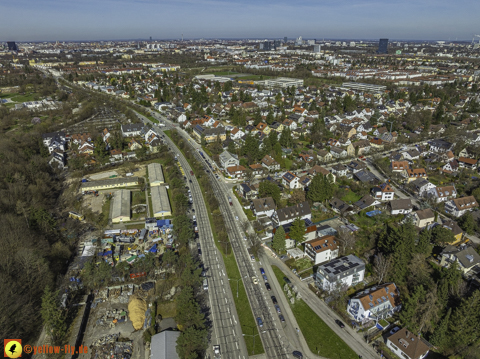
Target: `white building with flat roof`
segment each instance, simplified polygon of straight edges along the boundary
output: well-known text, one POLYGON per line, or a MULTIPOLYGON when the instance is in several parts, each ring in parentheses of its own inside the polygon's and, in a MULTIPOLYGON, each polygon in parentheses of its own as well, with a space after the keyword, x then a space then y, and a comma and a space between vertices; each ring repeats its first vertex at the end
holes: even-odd
POLYGON ((147 166, 148 170, 148 176, 150 184, 151 187, 156 186, 158 186, 165 183, 161 164, 157 163, 151 163, 147 166))
POLYGON ((113 201, 111 218, 113 223, 118 223, 132 220, 131 219, 130 211, 131 203, 131 190, 122 189, 116 191, 114 195, 113 201))
POLYGON ((155 186, 151 188, 151 194, 153 214, 154 218, 169 216, 172 214, 170 205, 168 195, 167 189, 163 186, 155 186))

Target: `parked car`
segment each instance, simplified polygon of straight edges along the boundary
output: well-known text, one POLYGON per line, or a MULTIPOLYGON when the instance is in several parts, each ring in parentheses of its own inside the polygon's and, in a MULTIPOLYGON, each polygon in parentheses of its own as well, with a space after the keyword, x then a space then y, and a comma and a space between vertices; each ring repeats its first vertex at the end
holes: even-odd
POLYGON ((270 287, 269 283, 265 283, 266 288, 269 292, 271 289, 271 285, 270 287))
POLYGON ((274 305, 278 303, 277 300, 275 296, 271 296, 271 299, 274 305))
POLYGON ((277 313, 281 314, 281 310, 279 306, 280 305, 275 305, 275 310, 276 308, 277 313))
POLYGON ((281 314, 280 313, 279 318, 281 322, 285 322, 285 319, 283 315, 281 314))
POLYGON ((390 332, 391 335, 392 333, 392 335, 396 333, 396 332, 400 330, 401 329, 397 326, 398 327, 394 327, 390 332))
POLYGON ((299 351, 293 351, 292 355, 296 358, 304 359, 303 358, 303 354, 299 351))
POLYGON ((265 282, 268 282, 268 279, 266 275, 263 275, 263 278, 265 282))
POLYGON ((336 318, 335 322, 340 328, 344 328, 345 327, 344 323, 337 319, 336 318))
POLYGON ((265 270, 263 268, 259 268, 260 271, 262 275, 265 275, 265 270))

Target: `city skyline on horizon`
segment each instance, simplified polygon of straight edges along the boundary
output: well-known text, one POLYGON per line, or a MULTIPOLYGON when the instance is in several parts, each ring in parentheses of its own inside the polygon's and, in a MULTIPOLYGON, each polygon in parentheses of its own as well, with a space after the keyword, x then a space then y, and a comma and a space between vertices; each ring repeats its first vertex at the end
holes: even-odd
POLYGON ((184 39, 249 39, 282 38, 286 35, 292 39, 299 36, 309 39, 352 39, 371 39, 388 38, 398 42, 407 39, 411 41, 470 41, 474 35, 480 32, 475 14, 480 10, 480 4, 462 0, 452 3, 446 0, 399 1, 386 3, 373 0, 361 0, 353 4, 344 0, 325 0, 321 3, 311 0, 302 0, 296 2, 264 0, 260 2, 252 0, 225 1, 213 0, 182 0, 171 2, 160 0, 85 0, 79 3, 62 0, 45 0, 40 3, 29 0, 19 0, 0 4, 0 12, 11 16, 4 17, 0 26, 0 34, 9 41, 26 42, 57 41, 133 41, 137 39, 180 39, 183 32, 184 39))

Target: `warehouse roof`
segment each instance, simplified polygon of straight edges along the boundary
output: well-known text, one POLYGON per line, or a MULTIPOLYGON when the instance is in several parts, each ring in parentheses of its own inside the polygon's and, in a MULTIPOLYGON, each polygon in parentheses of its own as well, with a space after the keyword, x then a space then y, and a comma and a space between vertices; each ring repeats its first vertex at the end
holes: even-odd
POLYGON ((156 186, 151 188, 151 194, 153 210, 153 215, 164 213, 171 213, 171 209, 168 196, 167 189, 162 186, 156 186))
POLYGON ((158 163, 150 163, 148 166, 148 174, 150 183, 153 184, 164 183, 164 177, 162 169, 162 166, 158 163))
POLYGON ((181 332, 175 331, 166 330, 151 337, 151 359, 178 359, 179 357, 176 351, 176 345, 177 340, 181 332))
POLYGON ((125 217, 130 218, 131 195, 131 190, 122 189, 116 191, 114 195, 113 201, 112 212, 112 219, 121 217, 125 217))
POLYGON ((100 188, 105 187, 111 187, 132 186, 137 185, 139 181, 139 177, 124 177, 122 178, 116 178, 101 180, 93 181, 82 183, 81 188, 82 191, 86 191, 100 188))

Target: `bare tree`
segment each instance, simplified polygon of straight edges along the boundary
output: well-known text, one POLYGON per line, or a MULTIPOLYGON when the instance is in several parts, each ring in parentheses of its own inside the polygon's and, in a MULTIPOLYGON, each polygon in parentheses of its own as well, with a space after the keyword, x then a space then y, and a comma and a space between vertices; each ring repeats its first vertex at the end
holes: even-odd
POLYGON ((374 261, 374 265, 373 269, 378 281, 378 284, 381 284, 387 276, 391 266, 391 261, 390 257, 387 257, 380 253, 375 256, 374 261))
POLYGON ((342 227, 338 230, 337 238, 338 237, 342 245, 341 250, 342 254, 348 254, 352 251, 354 247, 355 241, 356 240, 354 235, 348 228, 342 227))

